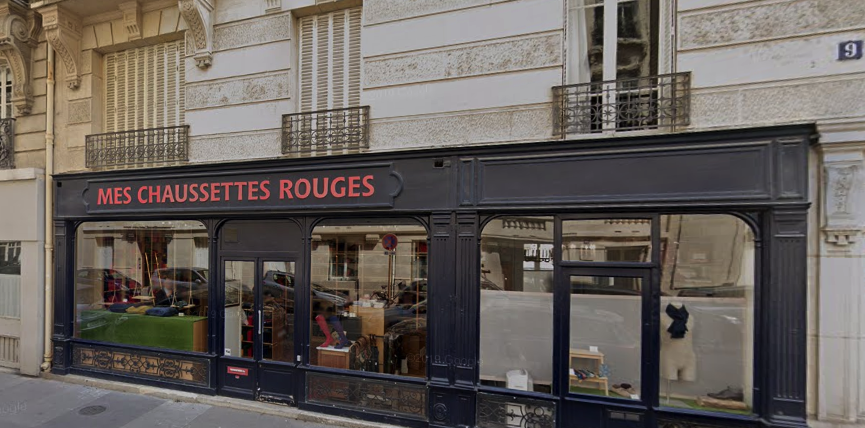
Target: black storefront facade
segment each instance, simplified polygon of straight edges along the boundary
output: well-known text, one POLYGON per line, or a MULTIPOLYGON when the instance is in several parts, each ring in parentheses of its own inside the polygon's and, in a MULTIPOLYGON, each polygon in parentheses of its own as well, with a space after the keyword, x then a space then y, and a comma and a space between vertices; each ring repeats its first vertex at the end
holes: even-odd
POLYGON ((610 139, 365 154, 60 175, 56 177, 56 251, 53 373, 83 375, 182 390, 284 403, 315 411, 411 426, 645 427, 649 426, 805 426, 807 159, 815 128, 806 125, 610 139))

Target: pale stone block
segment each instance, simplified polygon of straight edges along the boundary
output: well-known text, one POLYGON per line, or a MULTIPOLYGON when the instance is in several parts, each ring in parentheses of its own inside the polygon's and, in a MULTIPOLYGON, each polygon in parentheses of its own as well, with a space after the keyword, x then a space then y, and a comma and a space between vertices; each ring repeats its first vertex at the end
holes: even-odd
POLYGON ((529 140, 536 141, 550 138, 552 130, 550 104, 520 108, 497 110, 486 110, 474 112, 385 120, 373 119, 370 128, 370 145, 372 151, 379 151, 409 148, 455 146, 502 142, 524 141, 529 140))
POLYGON ((260 0, 253 1, 249 0, 219 0, 216 4, 214 23, 219 24, 247 19, 263 15, 263 10, 260 0))
POLYGON ((35 133, 43 133, 44 136, 46 124, 46 118, 44 113, 40 114, 33 114, 16 118, 15 126, 16 138, 18 134, 35 133))
POLYGON ((414 1, 394 0, 367 0, 364 5, 364 22, 368 25, 426 15, 438 14, 444 12, 491 4, 490 0, 418 0, 414 1))
POLYGON ((248 46, 290 39, 292 30, 292 17, 288 14, 283 14, 246 21, 234 24, 221 26, 214 29, 214 47, 216 51, 248 46))
POLYGON ((67 148, 85 147, 86 143, 86 135, 96 134, 89 123, 83 123, 81 124, 71 124, 67 126, 64 136, 64 140, 67 148))
POLYGON ((747 119, 750 123, 774 123, 828 118, 861 116, 865 115, 865 81, 865 77, 859 76, 855 79, 827 81, 816 81, 792 85, 742 90, 742 117, 747 119))
POLYGON ((678 11, 681 13, 687 11, 705 8, 725 6, 734 6, 743 3, 752 2, 755 0, 689 0, 687 1, 678 3, 678 11))
POLYGON ((157 10, 144 13, 142 19, 142 37, 145 38, 153 37, 159 35, 159 29, 161 18, 162 12, 161 10, 157 10))
POLYGON ((375 118, 382 118, 492 108, 544 103, 553 101, 551 87, 561 85, 562 73, 561 67, 551 68, 433 82, 415 86, 419 91, 415 93, 408 92, 406 96, 393 96, 402 94, 412 86, 364 90, 361 95, 361 105, 371 105, 371 115, 375 118))
POLYGON ((47 43, 39 43, 32 51, 32 58, 34 61, 45 60, 47 57, 47 43))
POLYGON ((108 46, 114 43, 113 38, 111 24, 110 22, 103 22, 105 23, 100 23, 93 26, 95 34, 98 47, 108 46))
POLYGON ((91 118, 91 99, 87 98, 82 100, 72 101, 68 103, 68 117, 67 124, 75 124, 87 122, 90 122, 91 118))
POLYGON ((678 69, 692 71, 692 87, 697 88, 727 85, 746 84, 755 82, 826 76, 862 72, 862 64, 856 61, 837 61, 837 51, 835 47, 839 40, 850 40, 865 39, 865 30, 860 31, 807 37, 803 38, 747 44, 716 49, 680 52, 677 57, 678 61, 678 69))
POLYGON ((179 10, 175 7, 171 8, 161 10, 161 20, 159 30, 159 35, 173 33, 178 31, 178 24, 181 19, 180 17, 179 10))
POLYGON ((823 32, 862 28, 865 23, 865 2, 844 0, 797 0, 782 2, 758 2, 749 7, 726 10, 710 10, 705 13, 684 16, 679 19, 679 33, 680 49, 685 49, 724 44, 811 34, 817 32, 823 32))
POLYGON ((562 64, 562 42, 560 33, 536 36, 422 53, 413 53, 403 56, 367 60, 364 64, 365 88, 470 76, 547 67, 562 64))
MULTIPOLYGON (((45 137, 44 130, 41 132, 23 134, 17 134, 15 137, 14 146, 16 152, 25 152, 38 150, 43 152, 45 148, 45 137)), ((42 117, 44 121, 44 116, 42 116, 42 117)))
POLYGON ((33 79, 31 85, 34 96, 45 96, 47 89, 46 84, 47 80, 47 76, 46 78, 33 79))
POLYGON ((855 374, 850 372, 851 346, 856 346, 849 338, 819 337, 819 360, 821 369, 818 384, 820 398, 819 403, 818 415, 822 418, 829 418, 837 420, 844 420, 850 418, 850 401, 851 383, 859 382, 855 374))
POLYGON ((738 90, 715 92, 693 92, 691 99, 691 128, 705 128, 734 125, 740 123, 740 95, 738 90))
POLYGON ((85 151, 84 147, 79 147, 75 148, 69 148, 64 151, 64 156, 55 157, 55 171, 57 174, 82 171, 86 170, 85 157, 85 151))
POLYGON ((99 47, 96 36, 95 27, 92 25, 83 27, 82 31, 81 48, 82 50, 93 49, 99 47))
MULTIPOLYGON (((85 74, 81 76, 79 88, 73 91, 68 91, 67 96, 69 101, 82 99, 86 98, 90 98, 92 95, 92 74, 85 74)), ((58 90, 67 90, 65 87, 58 85, 58 90)))
POLYGON ((259 158, 271 158, 281 156, 281 132, 277 130, 259 132, 195 137, 190 139, 190 162, 205 162, 239 160, 259 158))
POLYGON ((129 41, 129 35, 126 29, 125 23, 121 20, 115 20, 111 22, 113 41, 114 44, 120 44, 129 41))
POLYGON ((364 57, 419 50, 507 37, 518 35, 562 30, 563 24, 562 9, 562 0, 522 0, 502 3, 487 7, 473 8, 446 14, 437 14, 410 20, 364 27, 362 50, 364 57))
POLYGON ((819 333, 821 337, 845 338, 858 335, 858 315, 859 296, 865 290, 863 286, 860 271, 862 267, 862 258, 857 258, 823 256, 821 260, 820 293, 819 308, 820 318, 819 333))
POLYGON ((213 65, 206 70, 202 70, 196 66, 194 61, 190 59, 186 61, 186 75, 187 83, 235 77, 236 76, 257 74, 290 69, 294 65, 290 54, 292 46, 290 41, 270 43, 265 45, 252 46, 214 53, 213 65))
POLYGON ((203 135, 220 134, 236 132, 245 132, 277 128, 281 127, 282 115, 292 108, 289 100, 280 100, 253 104, 203 110, 190 111, 186 112, 186 121, 190 128, 191 135, 203 135))
POLYGON ((177 29, 177 31, 184 31, 188 29, 189 28, 187 22, 182 18, 178 20, 177 29))
POLYGON ((288 71, 280 73, 260 76, 255 76, 238 79, 210 83, 188 84, 186 91, 186 107, 190 110, 209 107, 213 107, 290 98, 290 83, 291 77, 288 71))
MULTIPOLYGON (((32 66, 31 71, 32 78, 36 79, 41 78, 47 78, 47 60, 41 60, 39 61, 34 61, 32 66)), ((62 68, 59 64, 55 64, 55 70, 58 70, 62 68)), ((62 72, 61 70, 57 73, 62 72)))

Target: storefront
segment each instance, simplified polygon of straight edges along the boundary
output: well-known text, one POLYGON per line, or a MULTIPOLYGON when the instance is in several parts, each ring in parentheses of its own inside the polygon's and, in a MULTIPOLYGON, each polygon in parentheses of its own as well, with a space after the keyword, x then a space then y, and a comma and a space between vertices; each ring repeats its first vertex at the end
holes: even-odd
POLYGON ((294 405, 310 410, 412 426, 551 427, 748 426, 805 426, 805 359, 807 162, 813 126, 767 128, 612 139, 396 152, 64 175, 56 177, 56 287, 53 371, 294 405))

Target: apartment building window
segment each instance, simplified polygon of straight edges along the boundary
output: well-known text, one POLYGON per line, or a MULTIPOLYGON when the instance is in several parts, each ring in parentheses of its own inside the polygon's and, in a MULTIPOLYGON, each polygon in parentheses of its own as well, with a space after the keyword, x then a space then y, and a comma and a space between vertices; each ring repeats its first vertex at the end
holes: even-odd
POLYGON ((353 152, 368 147, 368 107, 360 106, 361 74, 361 49, 362 7, 356 7, 328 13, 303 17, 298 20, 299 36, 298 56, 299 82, 299 113, 285 115, 283 122, 283 152, 287 154, 308 155, 333 154, 353 152))
POLYGON ((183 40, 173 41, 106 54, 104 58, 105 87, 104 110, 105 133, 87 136, 86 151, 86 165, 90 168, 125 166, 145 167, 160 166, 188 160, 188 128, 185 124, 185 72, 184 59, 185 45, 183 40))
POLYGON ((12 99, 13 82, 12 79, 12 70, 5 64, 0 66, 0 119, 14 118, 12 99))
POLYGON ((659 74, 659 59, 668 53, 662 52, 660 20, 662 0, 568 0, 566 86, 554 88, 560 122, 556 133, 573 134, 654 129, 687 124, 687 98, 689 86, 689 73, 659 74))
POLYGON ((104 59, 106 84, 105 115, 105 132, 115 132, 150 128, 179 126, 185 123, 185 68, 183 62, 184 44, 182 40, 131 49, 105 55, 104 59))

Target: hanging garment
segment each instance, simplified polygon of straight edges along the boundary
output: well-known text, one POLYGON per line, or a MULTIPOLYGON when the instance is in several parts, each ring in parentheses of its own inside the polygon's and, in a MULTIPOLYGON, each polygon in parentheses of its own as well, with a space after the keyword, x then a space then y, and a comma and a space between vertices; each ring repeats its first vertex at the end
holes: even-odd
POLYGON ((680 339, 684 338, 686 333, 688 330, 687 324, 689 317, 689 313, 683 304, 680 308, 677 308, 671 304, 668 304, 665 311, 666 313, 673 321, 667 330, 673 339, 680 339))

